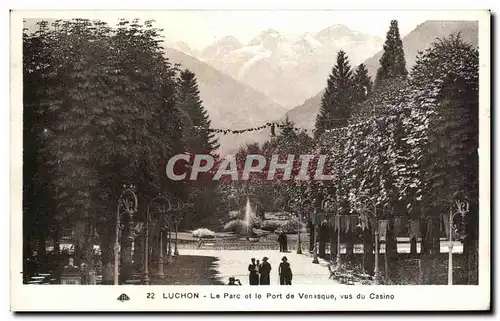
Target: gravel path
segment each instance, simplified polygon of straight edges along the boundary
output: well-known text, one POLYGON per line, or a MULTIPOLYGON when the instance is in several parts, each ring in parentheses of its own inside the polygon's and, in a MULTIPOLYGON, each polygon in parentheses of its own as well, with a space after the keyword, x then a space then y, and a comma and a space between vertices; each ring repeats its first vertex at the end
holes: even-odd
POLYGON ((251 258, 255 258, 261 261, 264 256, 267 256, 272 267, 271 275, 271 285, 279 285, 278 269, 281 258, 285 255, 292 268, 293 276, 292 284, 315 285, 323 285, 330 284, 334 281, 328 279, 329 273, 326 261, 320 260, 320 264, 312 264, 312 258, 308 255, 299 255, 294 252, 284 253, 280 253, 279 251, 259 250, 250 251, 246 250, 236 251, 191 250, 186 249, 182 251, 181 255, 200 256, 210 256, 218 259, 213 266, 217 276, 225 283, 230 276, 240 279, 243 285, 248 284, 248 274, 247 269, 251 258))

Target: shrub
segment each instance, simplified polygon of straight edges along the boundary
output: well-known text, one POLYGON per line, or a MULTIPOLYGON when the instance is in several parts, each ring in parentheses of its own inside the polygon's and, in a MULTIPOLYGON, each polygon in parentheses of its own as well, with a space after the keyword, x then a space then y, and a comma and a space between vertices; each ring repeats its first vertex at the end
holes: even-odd
POLYGON ((250 220, 252 227, 259 229, 262 227, 262 222, 263 222, 262 218, 258 217, 259 216, 252 215, 252 218, 251 216, 250 220))
POLYGON ((275 231, 286 223, 286 221, 272 220, 264 220, 261 224, 261 229, 264 230, 268 231, 273 232, 275 231))
POLYGON ((271 212, 273 213, 268 213, 267 212, 266 217, 271 220, 275 220, 284 221, 289 219, 290 218, 290 214, 287 212, 271 212))
MULTIPOLYGON (((224 230, 230 231, 231 229, 230 227, 226 228, 226 226, 231 226, 227 224, 236 224, 245 225, 246 228, 246 226, 244 222, 244 216, 241 215, 241 213, 237 215, 236 212, 234 212, 230 214, 230 218, 231 220, 225 225, 224 230), (234 222, 238 221, 242 223, 232 223, 230 222, 234 222)), ((250 223, 253 228, 257 228, 257 229, 261 228, 262 220, 261 218, 254 215, 253 214, 250 218, 250 223)))
POLYGON ((281 228, 284 232, 288 234, 293 233, 297 233, 299 228, 299 222, 297 218, 292 218, 288 220, 281 226, 281 228))
POLYGON ((243 220, 233 220, 227 223, 226 223, 224 227, 224 231, 228 232, 232 232, 241 235, 247 235, 248 231, 250 234, 254 235, 253 228, 259 229, 260 227, 260 221, 252 222, 254 223, 250 226, 252 227, 249 231, 247 226, 243 220))
POLYGON ((191 232, 193 237, 198 238, 214 238, 216 233, 206 228, 199 228, 191 232))

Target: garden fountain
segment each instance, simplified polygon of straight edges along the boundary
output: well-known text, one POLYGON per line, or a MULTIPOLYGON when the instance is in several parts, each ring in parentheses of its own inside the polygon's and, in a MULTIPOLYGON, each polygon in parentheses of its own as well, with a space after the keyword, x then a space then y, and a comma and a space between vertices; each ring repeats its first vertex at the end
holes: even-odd
POLYGON ((249 198, 247 198, 246 208, 245 212, 244 223, 246 230, 246 236, 248 240, 251 237, 252 233, 251 234, 252 228, 251 223, 252 215, 252 210, 249 198))

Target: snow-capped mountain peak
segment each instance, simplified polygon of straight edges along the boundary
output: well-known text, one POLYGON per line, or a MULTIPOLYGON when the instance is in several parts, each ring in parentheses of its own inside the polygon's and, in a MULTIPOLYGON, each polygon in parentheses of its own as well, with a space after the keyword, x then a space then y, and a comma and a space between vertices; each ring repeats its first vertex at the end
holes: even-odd
POLYGON ((281 35, 282 34, 278 33, 280 32, 274 29, 271 28, 261 31, 260 36, 264 36, 265 35, 269 36, 273 36, 277 37, 281 35))
POLYGON ((287 41, 287 39, 277 31, 273 29, 267 29, 262 31, 259 35, 251 40, 248 45, 251 46, 256 46, 260 45, 264 48, 268 50, 274 50, 278 48, 281 44, 287 41))
POLYGON ((310 33, 306 33, 301 36, 300 39, 296 40, 294 44, 299 50, 308 50, 312 51, 323 46, 323 44, 319 41, 310 33))
POLYGON ((339 24, 335 24, 320 31, 316 33, 315 38, 319 41, 324 44, 330 44, 335 41, 342 38, 349 38, 349 40, 362 41, 364 37, 360 32, 355 32, 344 25, 339 24))
POLYGON ((334 25, 318 32, 309 32, 296 37, 287 34, 287 36, 274 29, 266 29, 260 32, 244 46, 235 46, 231 36, 224 41, 220 40, 211 45, 204 50, 204 61, 237 79, 265 93, 283 106, 291 107, 299 104, 316 93, 323 87, 328 74, 335 62, 336 52, 341 49, 347 53, 352 65, 356 65, 382 48, 383 39, 351 30, 344 25, 334 25), (222 46, 228 42, 228 46, 222 46))
POLYGON ((242 45, 238 39, 237 39, 233 36, 229 35, 221 38, 217 40, 214 44, 221 46, 228 46, 233 47, 236 49, 242 47, 242 45))
POLYGON ((217 40, 202 51, 202 57, 209 57, 223 55, 230 53, 232 51, 237 50, 243 47, 239 40, 233 36, 229 35, 221 38, 217 40))
POLYGON ((341 24, 336 24, 325 28, 318 32, 318 34, 327 33, 337 33, 335 34, 342 33, 350 33, 353 31, 346 26, 341 24))

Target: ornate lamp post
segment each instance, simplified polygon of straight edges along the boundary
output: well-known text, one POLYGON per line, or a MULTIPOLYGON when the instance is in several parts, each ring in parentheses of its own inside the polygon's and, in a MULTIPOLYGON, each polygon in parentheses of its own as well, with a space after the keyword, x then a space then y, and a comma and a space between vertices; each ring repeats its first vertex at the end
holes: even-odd
MULTIPOLYGON (((299 198, 297 203, 293 203, 291 199, 288 203, 288 207, 289 207, 292 214, 293 215, 292 211, 295 209, 298 220, 297 243, 297 254, 302 254, 301 227, 302 229, 302 213, 308 206, 307 207, 308 201, 305 199, 299 198), (292 205, 295 204, 295 206, 292 205)), ((316 233, 314 233, 314 252, 313 250, 314 256, 313 263, 319 263, 317 256, 316 237, 316 233)))
POLYGON ((314 213, 313 230, 314 230, 313 237, 313 245, 314 243, 313 250, 313 259, 312 263, 317 264, 319 264, 318 255, 318 253, 317 236, 319 232, 319 227, 317 230, 317 224, 316 224, 318 219, 317 218, 318 213, 317 213, 315 209, 314 213))
POLYGON ((379 268, 378 264, 379 260, 379 223, 377 215, 377 211, 376 202, 375 202, 366 196, 362 196, 360 199, 360 206, 359 210, 361 215, 369 215, 376 219, 375 234, 375 259, 374 276, 374 280, 376 286, 380 283, 379 268))
POLYGON ((293 215, 293 209, 295 209, 298 220, 297 239, 297 254, 302 254, 301 234, 301 215, 300 211, 303 204, 302 200, 300 198, 299 201, 299 206, 293 206, 294 203, 290 200, 289 199, 288 206, 292 215, 293 215))
POLYGON ((137 196, 135 192, 135 188, 132 184, 128 186, 124 185, 123 190, 118 200, 117 205, 116 224, 114 252, 114 285, 119 285, 119 272, 120 250, 121 250, 120 241, 121 231, 124 227, 121 222, 121 217, 124 215, 128 215, 129 221, 129 231, 131 234, 129 237, 133 238, 133 216, 136 211, 137 213, 138 201, 137 196))
POLYGON ((300 203, 299 212, 297 212, 298 220, 298 245, 297 254, 302 254, 301 231, 302 225, 302 214, 307 207, 309 209, 308 205, 307 200, 298 199, 300 203))
MULTIPOLYGON (((388 256, 387 243, 387 236, 386 236, 384 252, 384 256, 385 272, 385 280, 390 282, 389 277, 388 256)), ((386 207, 388 207, 388 205, 387 203, 383 205, 382 211, 383 213, 382 217, 385 219, 387 218, 386 213, 386 207)), ((397 243, 397 241, 395 242, 397 243)), ((397 244, 396 245, 397 248, 397 244)))
MULTIPOLYGON (((314 230, 313 237, 313 259, 312 263, 317 264, 319 264, 318 255, 318 243, 317 236, 319 232, 319 225, 316 224, 318 220, 317 215, 319 214, 316 212, 316 208, 314 208, 313 213, 313 232, 314 230)), ((308 204, 310 206, 307 206, 307 199, 303 201, 301 201, 301 207, 303 210, 307 208, 307 209, 311 210, 311 204, 308 204)))
POLYGON ((465 200, 459 199, 454 201, 450 206, 449 213, 449 243, 448 247, 449 251, 448 278, 448 285, 453 285, 453 252, 452 254, 453 248, 453 242, 452 238, 453 230, 460 232, 463 228, 464 223, 467 216, 469 212, 469 202, 465 200), (459 215, 460 221, 460 226, 454 226, 454 221, 458 214, 459 215))
MULTIPOLYGON (((148 205, 147 210, 146 228, 145 247, 144 280, 145 284, 149 285, 150 280, 149 275, 149 271, 148 267, 149 261, 149 228, 151 221, 151 213, 155 214, 155 223, 161 223, 161 221, 171 209, 171 205, 169 200, 165 197, 160 195, 151 200, 148 205)), ((160 240, 159 244, 160 248, 160 256, 158 266, 158 277, 164 278, 163 265, 163 226, 160 226, 160 240)))
POLYGON ((177 207, 174 211, 173 220, 175 231, 174 253, 175 257, 179 255, 178 248, 178 226, 181 220, 182 216, 182 211, 184 207, 185 207, 183 202, 181 200, 177 200, 177 207))
POLYGON ((167 230, 167 263, 172 263, 172 237, 172 212, 169 212, 165 218, 164 217, 165 222, 165 226, 167 230))

